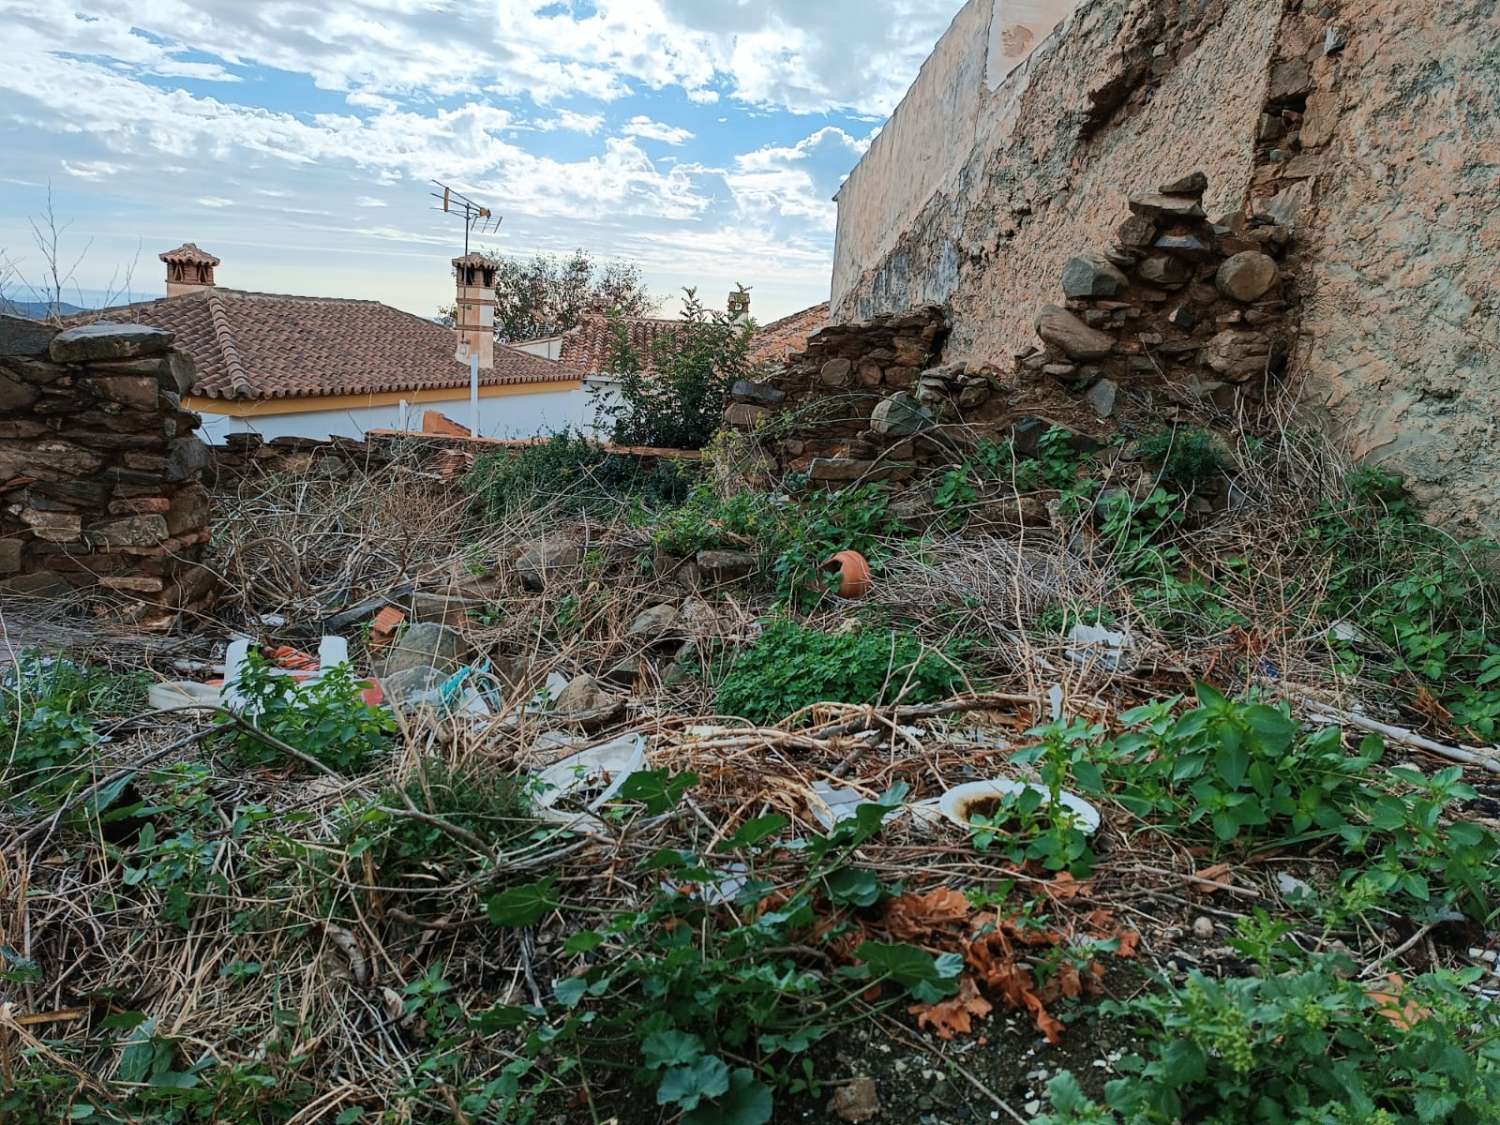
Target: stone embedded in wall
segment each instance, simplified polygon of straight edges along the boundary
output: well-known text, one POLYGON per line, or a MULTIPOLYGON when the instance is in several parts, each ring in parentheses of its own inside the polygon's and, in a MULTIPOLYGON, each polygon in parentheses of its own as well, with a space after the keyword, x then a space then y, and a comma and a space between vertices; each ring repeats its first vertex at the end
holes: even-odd
POLYGON ((1070 358, 1077 360, 1101 358, 1110 354, 1116 343, 1114 337, 1090 326, 1067 310, 1055 305, 1045 305, 1038 311, 1035 322, 1037 334, 1047 343, 1052 344, 1070 358))
POLYGON ((1275 284, 1280 273, 1275 260, 1265 253, 1254 251, 1243 251, 1228 258, 1220 265, 1215 278, 1217 289, 1226 296, 1241 302, 1248 303, 1259 299, 1275 284))
POLYGON ((118 617, 143 629, 170 629, 184 613, 202 609, 213 596, 213 575, 196 563, 208 538, 208 495, 199 482, 208 453, 177 406, 178 387, 193 380, 190 359, 170 350, 171 334, 139 326, 98 325, 65 330, 0 315, 0 391, 17 385, 26 391, 10 394, 0 434, 0 594, 47 598, 101 590, 118 617))

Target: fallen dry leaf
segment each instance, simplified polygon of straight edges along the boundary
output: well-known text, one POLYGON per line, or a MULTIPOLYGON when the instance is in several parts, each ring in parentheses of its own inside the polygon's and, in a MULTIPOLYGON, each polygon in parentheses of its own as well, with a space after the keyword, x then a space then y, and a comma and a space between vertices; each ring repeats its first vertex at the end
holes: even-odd
POLYGON ((1408 1030, 1431 1015, 1431 1011, 1413 1001, 1402 1001, 1407 984, 1399 974, 1387 974, 1386 981, 1389 991, 1375 986, 1367 987, 1367 995, 1379 1005, 1378 1012, 1400 1030, 1408 1030))
POLYGON ((1194 873, 1190 882, 1190 889, 1198 893, 1207 894, 1215 894, 1223 890, 1223 886, 1214 886, 1215 883, 1228 885, 1233 883, 1234 877, 1228 864, 1221 863, 1200 870, 1194 873))
POLYGON ((972 1031, 972 1018, 985 1018, 993 1011, 993 1005, 980 994, 977 983, 971 974, 962 975, 958 995, 950 1000, 928 1005, 918 1004, 910 1007, 909 1011, 917 1017, 918 1026, 932 1029, 941 1039, 950 1040, 959 1034, 967 1035, 972 1031))
POLYGON ((903 940, 908 940, 930 934, 934 930, 967 919, 974 909, 965 895, 950 888, 939 888, 925 894, 912 893, 900 896, 888 903, 883 920, 884 926, 891 935, 903 940))

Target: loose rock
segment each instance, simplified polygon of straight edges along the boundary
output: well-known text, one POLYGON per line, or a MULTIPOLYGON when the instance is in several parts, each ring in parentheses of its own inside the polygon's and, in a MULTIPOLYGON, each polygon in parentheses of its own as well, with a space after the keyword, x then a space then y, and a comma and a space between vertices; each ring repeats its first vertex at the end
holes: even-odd
POLYGON ((1074 360, 1101 359, 1110 353, 1116 343, 1113 337, 1088 325, 1067 310, 1055 305, 1046 305, 1036 314, 1035 329, 1040 338, 1058 348, 1074 360))
POLYGON ((1270 256, 1258 251, 1244 251, 1229 258, 1220 265, 1215 278, 1215 283, 1219 291, 1228 297, 1246 303, 1259 299, 1274 285, 1279 276, 1278 266, 1270 256))
POLYGON ((1118 268, 1102 257, 1095 255, 1085 255, 1072 257, 1066 264, 1062 273, 1062 284, 1065 295, 1071 298, 1090 297, 1111 298, 1123 293, 1128 286, 1128 280, 1118 268))

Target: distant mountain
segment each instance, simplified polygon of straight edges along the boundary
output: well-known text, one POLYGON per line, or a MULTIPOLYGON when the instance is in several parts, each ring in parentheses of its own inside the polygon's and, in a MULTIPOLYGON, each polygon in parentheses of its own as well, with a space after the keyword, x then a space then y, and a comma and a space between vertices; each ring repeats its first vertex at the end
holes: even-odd
POLYGON ((66 302, 53 303, 45 301, 17 301, 0 296, 0 313, 41 320, 53 315, 67 316, 86 311, 83 307, 66 302))

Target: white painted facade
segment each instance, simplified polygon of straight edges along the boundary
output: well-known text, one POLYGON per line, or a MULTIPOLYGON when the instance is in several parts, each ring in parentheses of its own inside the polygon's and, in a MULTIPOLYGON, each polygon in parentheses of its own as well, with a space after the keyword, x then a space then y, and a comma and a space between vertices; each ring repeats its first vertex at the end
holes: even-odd
MULTIPOLYGON (((434 409, 461 425, 471 425, 471 404, 466 389, 458 389, 450 400, 431 401, 237 417, 203 411, 202 437, 212 444, 222 443, 228 434, 254 432, 267 441, 280 437, 326 438, 333 436, 360 438, 371 429, 421 430, 423 412, 434 409)), ((594 402, 587 389, 574 387, 565 390, 549 389, 479 398, 479 436, 497 438, 523 438, 543 436, 569 428, 591 433, 594 422, 594 402)), ((202 407, 209 405, 200 399, 192 405, 202 407)))

